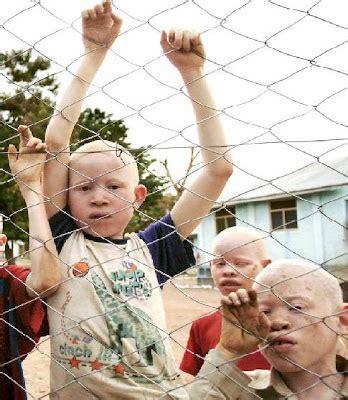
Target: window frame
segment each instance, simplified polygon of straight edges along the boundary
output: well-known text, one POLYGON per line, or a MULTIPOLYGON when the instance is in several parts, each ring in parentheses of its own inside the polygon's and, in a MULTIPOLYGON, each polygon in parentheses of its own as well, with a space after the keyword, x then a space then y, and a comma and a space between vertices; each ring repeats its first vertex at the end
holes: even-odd
POLYGON ((297 199, 295 198, 283 198, 285 199, 280 199, 270 200, 269 203, 269 208, 270 224, 272 231, 288 231, 300 229, 298 227, 297 203, 297 199), (280 226, 276 227, 273 226, 273 221, 272 214, 278 213, 281 212, 281 217, 282 223, 280 226), (288 207, 274 208, 273 210, 272 206, 272 202, 273 203, 289 202, 290 201, 294 201, 294 206, 288 207), (295 211, 296 215, 296 219, 288 222, 286 222, 286 212, 289 211, 295 211), (291 225, 295 223, 297 227, 291 227, 288 225, 291 225))
POLYGON ((217 234, 230 227, 236 226, 236 210, 235 206, 228 206, 215 212, 215 224, 216 234, 217 234), (224 222, 224 228, 220 230, 218 228, 218 219, 219 221, 223 220, 224 222), (227 221, 230 217, 234 220, 234 224, 230 226, 228 225, 227 221), (225 214, 221 215, 216 214, 219 212, 225 212, 225 214))

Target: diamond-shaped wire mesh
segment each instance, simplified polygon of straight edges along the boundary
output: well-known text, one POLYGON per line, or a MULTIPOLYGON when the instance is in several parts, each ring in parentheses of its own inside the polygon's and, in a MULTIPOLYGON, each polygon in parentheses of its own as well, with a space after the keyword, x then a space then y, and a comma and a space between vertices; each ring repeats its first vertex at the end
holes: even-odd
MULTIPOLYGON (((212 240, 219 231, 235 224, 256 229, 265 240, 271 259, 296 258, 313 262, 338 277, 343 286, 346 281, 348 238, 347 230, 348 208, 347 116, 348 92, 348 34, 347 5, 344 0, 308 0, 162 1, 112 3, 113 11, 124 19, 122 29, 84 100, 85 107, 98 108, 112 114, 128 128, 129 151, 139 163, 145 146, 154 163, 144 167, 148 176, 165 176, 165 183, 160 189, 152 188, 149 197, 161 193, 166 198, 192 190, 194 177, 207 167, 200 158, 192 159, 200 147, 187 90, 159 46, 160 31, 176 25, 199 31, 206 50, 204 78, 209 82, 216 99, 216 111, 223 124, 227 139, 224 155, 232 153, 234 172, 220 197, 211 201, 213 206, 190 237, 196 257, 196 265, 161 284, 167 317, 168 330, 157 327, 159 338, 156 343, 160 349, 165 336, 173 348, 177 364, 182 359, 192 320, 219 310, 220 293, 203 285, 212 283, 208 265, 215 255, 211 249, 212 240)), ((13 49, 23 56, 30 53, 50 63, 49 74, 63 86, 74 77, 77 66, 84 54, 81 44, 81 9, 93 6, 93 2, 38 0, 22 0, 14 2, 5 1, 0 18, 0 35, 3 53, 13 49)), ((69 320, 69 328, 62 325, 59 334, 63 334, 68 344, 57 354, 51 354, 48 336, 35 346, 24 362, 27 398, 32 399, 53 398, 75 381, 74 375, 88 356, 88 340, 98 341, 103 334, 86 331, 82 325, 90 319, 112 320, 116 309, 121 315, 129 302, 115 303, 114 296, 95 279, 82 278, 86 283, 92 285, 104 300, 105 312, 101 315, 86 314, 84 320, 69 320), (49 387, 49 362, 58 365, 71 376, 71 383, 49 387), (74 337, 68 332, 75 327, 85 334, 83 339, 74 337)), ((0 136, 1 178, 0 189, 9 187, 14 178, 5 163, 8 145, 18 139, 17 120, 9 118, 7 105, 16 101, 15 92, 44 106, 55 116, 61 112, 54 106, 56 92, 47 92, 44 97, 38 96, 37 88, 41 81, 30 83, 14 81, 6 71, 5 59, 1 58, 1 128, 9 132, 8 137, 0 136)), ((120 362, 123 357, 128 372, 130 356, 138 350, 116 349, 111 346, 106 363, 96 358, 87 375, 94 376, 101 369, 114 376, 125 375, 120 362)), ((10 225, 29 235, 16 219, 24 207, 4 214, 4 234, 10 225)), ((23 114, 34 133, 44 131, 49 118, 23 114)), ((71 298, 69 293, 58 310, 48 302, 50 311, 62 317, 71 298)), ((80 123, 80 128, 97 140, 108 127, 94 130, 80 123)), ((153 398, 176 398, 172 387, 158 384, 163 394, 153 398)), ((1 321, 5 326, 14 328, 18 335, 25 335, 8 318, 9 312, 4 312, 1 321)), ((140 374, 144 385, 157 382, 151 375, 140 374)), ((83 390, 89 391, 84 382, 85 374, 75 379, 83 390)), ((141 212, 137 212, 150 222, 158 220, 157 216, 141 212)), ((101 386, 95 398, 109 398, 101 386)), ((191 378, 184 374, 184 380, 175 387, 185 387, 191 378)), ((142 314, 135 312, 136 317, 155 328, 142 314)), ((85 141, 76 137, 71 140, 76 147, 85 141)), ((125 394, 123 398, 142 398, 137 395, 125 394)), ((21 253, 29 263, 30 251, 21 253)), ((143 263, 135 255, 129 262, 143 263)), ((0 214, 5 205, 1 199, 0 214)))

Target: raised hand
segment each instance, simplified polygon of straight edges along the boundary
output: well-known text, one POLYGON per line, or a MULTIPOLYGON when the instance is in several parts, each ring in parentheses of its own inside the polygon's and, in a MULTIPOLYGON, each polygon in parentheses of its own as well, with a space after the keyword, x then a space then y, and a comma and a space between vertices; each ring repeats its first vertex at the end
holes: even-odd
POLYGON ((12 173, 15 177, 21 189, 25 188, 25 187, 34 189, 33 185, 40 184, 43 168, 46 158, 46 145, 39 139, 34 137, 28 127, 21 125, 17 129, 20 134, 20 144, 18 153, 16 147, 12 144, 10 144, 8 150, 8 155, 9 165, 12 173))
POLYGON ((87 9, 82 12, 83 41, 85 48, 89 51, 101 47, 107 48, 111 46, 117 37, 120 31, 122 23, 122 19, 114 14, 112 11, 111 2, 107 0, 91 9, 87 9))
POLYGON ((183 73, 189 70, 202 69, 204 64, 206 54, 200 36, 197 32, 177 29, 171 29, 168 34, 163 30, 161 36, 161 41, 160 41, 163 51, 170 62, 182 73, 183 73))
POLYGON ((222 305, 222 331, 219 345, 231 353, 235 353, 239 355, 247 354, 255 349, 260 342, 267 337, 270 331, 270 322, 264 313, 259 312, 256 292, 253 290, 238 289, 237 292, 233 292, 228 295, 223 297, 221 301, 222 305))

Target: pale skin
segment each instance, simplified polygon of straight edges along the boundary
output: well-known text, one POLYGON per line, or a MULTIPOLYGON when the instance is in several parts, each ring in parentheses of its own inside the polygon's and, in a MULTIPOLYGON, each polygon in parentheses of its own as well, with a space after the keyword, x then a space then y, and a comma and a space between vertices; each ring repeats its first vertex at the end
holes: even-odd
MULTIPOLYGON (((171 211, 171 215, 180 236, 184 239, 192 232, 199 223, 201 218, 207 214, 223 189, 232 172, 232 164, 227 153, 227 143, 214 101, 204 75, 204 63, 205 51, 199 35, 194 32, 178 30, 170 30, 169 34, 162 32, 161 43, 164 53, 168 59, 181 75, 192 103, 197 123, 199 142, 202 147, 202 157, 205 167, 197 174, 196 178, 184 193, 171 211)), ((60 113, 52 117, 46 133, 46 141, 49 153, 58 153, 57 157, 50 156, 44 172, 44 183, 45 193, 52 201, 46 205, 49 218, 67 205, 68 201, 67 189, 69 180, 68 171, 69 156, 66 152, 69 148, 70 136, 81 111, 82 103, 85 97, 89 86, 106 56, 108 50, 117 37, 121 29, 122 21, 118 16, 113 14, 110 2, 105 2, 81 13, 84 37, 85 54, 81 61, 76 73, 63 95, 57 107, 60 113)), ((117 232, 123 232, 126 226, 122 226, 117 232)))
POLYGON ((31 131, 25 126, 19 126, 18 131, 20 134, 19 152, 14 145, 10 144, 8 150, 8 158, 11 171, 15 178, 28 209, 29 229, 29 245, 31 264, 31 271, 26 280, 26 289, 29 296, 34 298, 38 296, 45 297, 53 293, 57 288, 60 281, 60 276, 59 261, 58 257, 51 233, 44 204, 43 190, 41 180, 43 168, 46 158, 46 146, 40 139, 33 137, 31 131))
MULTIPOLYGON (((343 382, 343 375, 337 374, 335 361, 338 336, 347 323, 347 316, 344 306, 322 304, 322 288, 318 279, 314 280, 309 275, 279 285, 279 276, 272 281, 260 278, 260 285, 255 285, 255 289, 259 291, 276 284, 274 291, 275 295, 270 292, 257 295, 256 291, 241 289, 223 298, 222 307, 224 317, 223 321, 221 338, 217 348, 233 359, 251 351, 256 345, 267 346, 263 352, 276 370, 281 374, 284 381, 293 393, 297 393, 297 398, 309 400, 321 398, 330 399, 338 398, 334 391, 339 392, 343 382), (325 384, 321 382, 319 376, 328 376, 325 380, 325 384), (321 320, 325 316, 325 325, 321 320), (237 327, 242 326, 244 330, 237 327), (337 316, 330 317, 333 314, 337 316)), ((292 278, 288 271, 281 271, 281 279, 292 278)))
POLYGON ((257 274, 272 261, 268 257, 265 243, 261 235, 249 228, 236 226, 237 227, 228 228, 219 233, 214 240, 213 245, 213 258, 210 262, 211 272, 216 286, 222 295, 228 295, 230 292, 235 291, 239 288, 251 289, 253 283, 257 274))

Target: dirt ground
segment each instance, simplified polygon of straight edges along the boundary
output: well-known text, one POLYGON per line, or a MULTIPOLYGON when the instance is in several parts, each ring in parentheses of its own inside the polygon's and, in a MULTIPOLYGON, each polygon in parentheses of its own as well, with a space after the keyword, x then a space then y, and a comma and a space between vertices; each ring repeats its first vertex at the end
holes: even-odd
MULTIPOLYGON (((190 325, 193 320, 200 316, 210 312, 219 304, 219 293, 217 290, 204 288, 191 288, 194 282, 193 278, 186 277, 179 280, 175 280, 171 283, 166 284, 163 293, 167 317, 168 330, 171 334, 173 350, 178 364, 180 361, 187 341, 190 325), (174 286, 179 284, 179 288, 174 286)), ((49 341, 47 337, 42 339, 37 349, 32 352, 23 363, 27 389, 29 399, 48 399, 49 387, 49 372, 50 352, 49 341)), ((184 380, 190 380, 190 375, 184 374, 184 380)))

